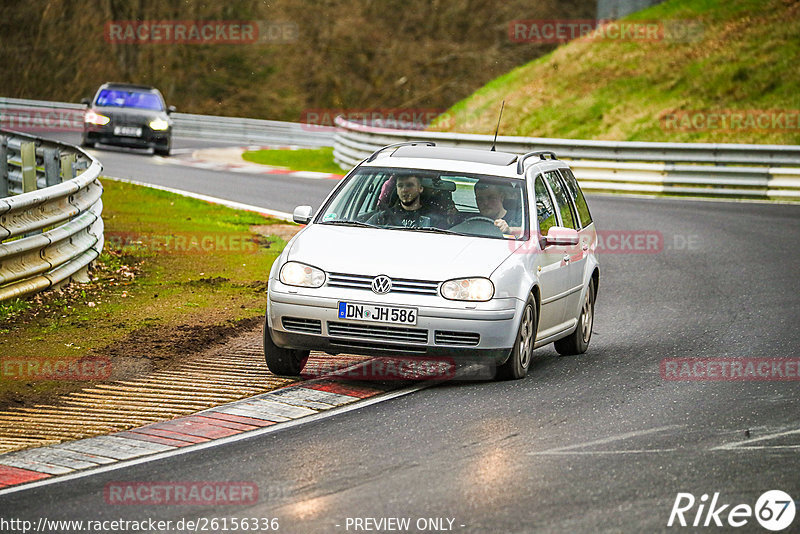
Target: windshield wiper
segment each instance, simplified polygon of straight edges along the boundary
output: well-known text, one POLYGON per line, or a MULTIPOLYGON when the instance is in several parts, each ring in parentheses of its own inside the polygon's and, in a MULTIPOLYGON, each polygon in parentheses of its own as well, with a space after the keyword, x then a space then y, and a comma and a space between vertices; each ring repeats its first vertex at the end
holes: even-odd
POLYGON ((340 220, 330 220, 328 221, 323 221, 317 224, 332 225, 351 226, 371 228, 378 228, 380 227, 367 223, 358 221, 340 220))
POLYGON ((468 236, 469 234, 462 233, 431 226, 419 227, 409 227, 397 225, 398 226, 389 226, 385 228, 394 229, 417 231, 436 233, 441 233, 445 234, 452 235, 468 236))

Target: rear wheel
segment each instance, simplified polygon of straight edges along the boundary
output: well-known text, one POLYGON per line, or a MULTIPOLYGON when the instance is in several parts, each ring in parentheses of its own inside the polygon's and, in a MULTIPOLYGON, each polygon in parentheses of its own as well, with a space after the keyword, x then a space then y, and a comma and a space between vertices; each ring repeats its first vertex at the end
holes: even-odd
POLYGON ((265 319, 264 327, 263 342, 263 349, 267 366, 273 374, 281 376, 298 376, 303 369, 309 356, 309 350, 304 350, 288 349, 277 346, 273 341, 269 332, 269 328, 267 320, 265 319))
POLYGON ((526 303, 522 316, 515 343, 510 356, 507 361, 498 368, 496 377, 501 380, 516 379, 520 379, 526 376, 531 360, 536 337, 537 319, 536 302, 531 294, 526 303))
POLYGON ((578 324, 574 332, 569 336, 554 342, 554 346, 557 352, 562 355, 573 355, 585 353, 588 348, 592 333, 595 295, 594 283, 590 282, 586 292, 580 315, 578 319, 578 324))

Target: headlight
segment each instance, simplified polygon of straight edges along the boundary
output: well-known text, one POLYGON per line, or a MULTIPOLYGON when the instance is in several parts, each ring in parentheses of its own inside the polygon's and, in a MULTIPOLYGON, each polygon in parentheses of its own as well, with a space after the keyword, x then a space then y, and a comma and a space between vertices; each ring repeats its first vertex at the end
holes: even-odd
POLYGON ((489 279, 483 278, 469 278, 452 280, 443 283, 441 287, 441 293, 443 297, 450 300, 473 301, 488 301, 493 297, 494 289, 493 283, 489 279))
POLYGON ((97 113, 93 111, 89 111, 85 114, 84 121, 87 123, 98 125, 105 125, 110 122, 110 118, 106 116, 97 113))
POLYGON ((321 270, 302 263, 290 261, 285 264, 281 269, 279 277, 280 281, 287 285, 306 287, 318 287, 322 286, 325 280, 325 273, 321 270))
POLYGON ((169 125, 167 121, 163 119, 158 118, 149 122, 149 126, 152 130, 161 131, 168 129, 169 125))

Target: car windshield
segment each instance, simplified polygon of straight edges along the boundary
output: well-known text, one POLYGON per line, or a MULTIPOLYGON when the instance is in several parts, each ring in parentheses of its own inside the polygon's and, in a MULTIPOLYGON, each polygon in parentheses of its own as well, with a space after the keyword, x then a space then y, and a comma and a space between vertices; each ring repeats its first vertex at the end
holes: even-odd
POLYGON ((437 232, 500 239, 528 239, 527 199, 523 180, 494 176, 438 171, 390 168, 361 167, 352 174, 318 215, 315 222, 322 224, 365 226, 397 230, 437 232))
POLYGON ((160 111, 164 109, 162 101, 157 94, 148 92, 122 90, 118 89, 102 89, 96 98, 95 105, 101 107, 118 107, 154 110, 160 111))

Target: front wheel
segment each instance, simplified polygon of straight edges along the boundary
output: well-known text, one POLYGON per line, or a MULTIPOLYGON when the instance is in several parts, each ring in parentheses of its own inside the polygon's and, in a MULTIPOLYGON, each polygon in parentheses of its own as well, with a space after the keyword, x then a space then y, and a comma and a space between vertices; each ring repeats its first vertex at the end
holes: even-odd
POLYGON ((276 346, 273 341, 269 332, 268 322, 265 317, 263 340, 263 349, 267 366, 272 373, 279 376, 299 376, 305 365, 309 356, 309 350, 304 350, 288 349, 276 346))
POLYGON ((562 355, 575 355, 584 353, 588 348, 592 333, 594 310, 595 296, 594 283, 591 281, 587 289, 577 326, 574 332, 569 336, 554 342, 554 346, 557 352, 562 355))
POLYGON ((507 361, 498 368, 496 376, 499 379, 520 379, 526 376, 532 357, 536 337, 537 321, 537 317, 536 302, 531 294, 528 299, 524 308, 516 340, 511 353, 507 361))

